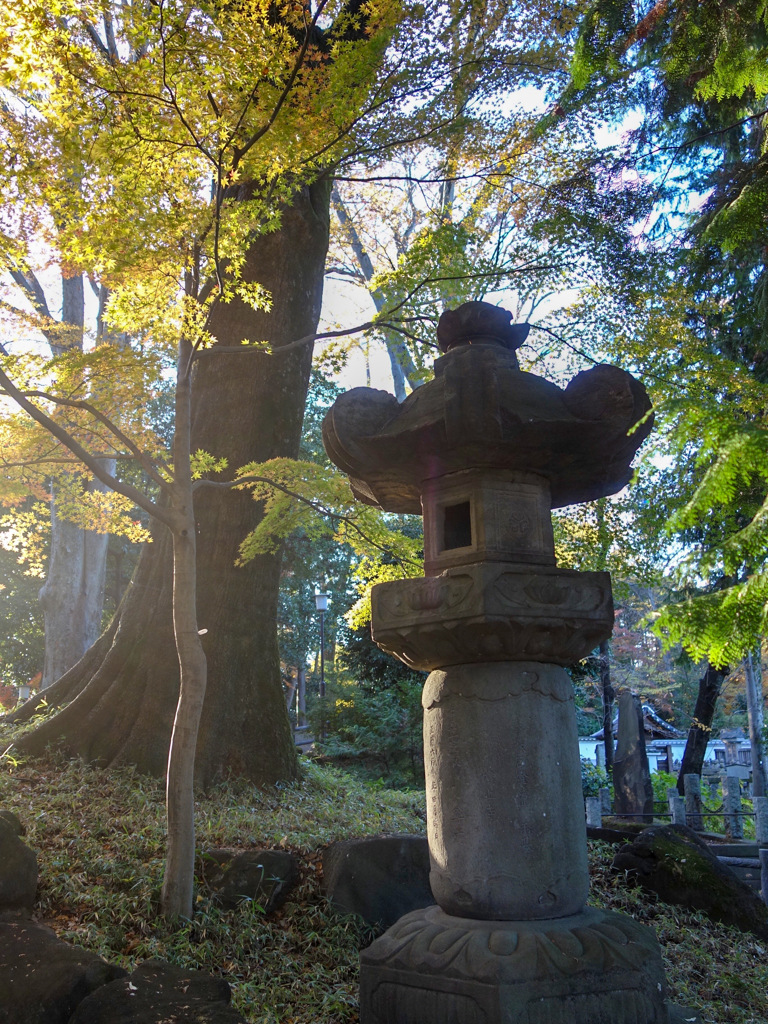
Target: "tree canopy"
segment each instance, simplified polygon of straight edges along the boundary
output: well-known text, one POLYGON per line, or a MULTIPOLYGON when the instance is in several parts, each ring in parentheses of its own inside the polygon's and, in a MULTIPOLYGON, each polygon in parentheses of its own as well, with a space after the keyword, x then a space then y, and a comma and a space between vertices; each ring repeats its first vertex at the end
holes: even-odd
POLYGON ((698 3, 670 0, 639 6, 598 2, 580 20, 569 82, 538 127, 546 135, 571 120, 593 123, 599 112, 612 114, 618 129, 612 165, 627 187, 644 189, 649 201, 645 216, 636 223, 637 246, 644 254, 634 298, 621 308, 602 286, 580 296, 573 310, 595 325, 591 354, 604 354, 639 372, 651 390, 657 409, 656 441, 647 454, 636 495, 636 511, 650 545, 657 536, 656 553, 671 564, 679 600, 665 607, 655 625, 668 642, 682 642, 694 658, 724 666, 751 650, 766 628, 765 470, 766 232, 765 120, 768 89, 768 13, 764 2, 698 3))

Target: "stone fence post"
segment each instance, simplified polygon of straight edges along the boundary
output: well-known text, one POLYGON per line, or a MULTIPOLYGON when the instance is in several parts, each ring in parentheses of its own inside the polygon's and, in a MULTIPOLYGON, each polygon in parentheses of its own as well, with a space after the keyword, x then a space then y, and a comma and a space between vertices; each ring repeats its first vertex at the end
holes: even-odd
POLYGON ((701 793, 701 779, 699 775, 693 774, 686 774, 684 778, 685 806, 687 822, 688 826, 696 830, 703 830, 702 806, 701 793))
POLYGON ((763 899, 768 905, 768 797, 754 797, 753 802, 755 814, 755 822, 756 840, 758 844, 761 869, 761 886, 763 899))
POLYGON ((753 797, 753 803, 755 815, 756 842, 760 845, 768 845, 768 797, 753 797))
POLYGON ((736 777, 726 776, 724 783, 724 792, 723 797, 726 828, 733 839, 743 839, 743 817, 741 811, 741 795, 740 780, 736 777))
POLYGON ((596 797, 587 797, 585 802, 586 804, 586 820, 589 827, 599 828, 602 827, 602 804, 600 796, 596 797))
POLYGON ((685 800, 674 790, 670 790, 668 798, 672 824, 679 825, 686 825, 686 813, 685 800))

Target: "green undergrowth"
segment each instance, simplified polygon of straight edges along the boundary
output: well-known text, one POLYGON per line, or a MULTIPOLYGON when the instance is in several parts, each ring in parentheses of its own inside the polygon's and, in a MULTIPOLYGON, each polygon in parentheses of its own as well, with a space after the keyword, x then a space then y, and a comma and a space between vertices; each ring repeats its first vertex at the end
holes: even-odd
MULTIPOLYGON (((251 1024, 354 1024, 357 1020, 357 964, 359 952, 373 937, 357 919, 335 915, 320 891, 322 847, 337 839, 399 831, 424 831, 424 794, 370 787, 341 771, 304 761, 300 783, 258 789, 236 780, 220 786, 197 800, 198 849, 276 847, 293 850, 301 864, 301 881, 284 907, 267 919, 257 905, 247 903, 230 912, 219 909, 199 885, 194 920, 178 931, 167 929, 158 913, 164 849, 162 784, 130 769, 98 770, 60 757, 38 761, 0 761, 0 806, 16 813, 27 827, 26 841, 39 853, 40 883, 36 916, 62 936, 130 969, 150 956, 223 975, 232 987, 234 1004, 251 1024)), ((628 913, 655 928, 662 942, 672 998, 698 1008, 707 1024, 764 1024, 768 1019, 768 975, 766 951, 752 937, 642 895, 607 870, 614 848, 594 842, 589 846, 593 884, 592 902, 628 913)))
POLYGON ((705 1024, 766 1024, 768 1020, 768 950, 765 942, 748 933, 712 921, 702 913, 671 905, 628 884, 624 875, 614 873, 609 869, 616 847, 604 842, 590 841, 589 850, 591 891, 589 903, 627 914, 654 929, 661 946, 671 1001, 698 1009, 705 1024))

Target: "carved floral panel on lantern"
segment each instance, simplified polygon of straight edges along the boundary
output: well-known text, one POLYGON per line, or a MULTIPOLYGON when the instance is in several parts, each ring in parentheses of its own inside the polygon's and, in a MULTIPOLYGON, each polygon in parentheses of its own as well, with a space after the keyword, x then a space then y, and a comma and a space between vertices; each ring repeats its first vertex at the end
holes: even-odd
POLYGON ((420 1020, 488 1024, 588 1024, 609 1020, 614 1024, 667 1024, 666 1009, 660 995, 667 988, 656 942, 648 928, 623 915, 589 908, 576 917, 548 922, 543 928, 521 923, 505 927, 494 922, 472 921, 459 930, 457 920, 432 907, 408 914, 361 956, 361 1002, 372 1008, 372 1024, 398 1024, 412 1018, 403 1012, 418 1004, 422 1012, 420 1020), (407 979, 409 999, 398 1005, 398 991, 407 979))
POLYGON ((527 571, 502 562, 482 562, 449 569, 440 575, 380 584, 372 589, 372 632, 375 643, 410 666, 425 671, 456 664, 479 661, 539 661, 567 666, 587 656, 612 631, 613 611, 609 573, 580 572, 541 565, 527 571))

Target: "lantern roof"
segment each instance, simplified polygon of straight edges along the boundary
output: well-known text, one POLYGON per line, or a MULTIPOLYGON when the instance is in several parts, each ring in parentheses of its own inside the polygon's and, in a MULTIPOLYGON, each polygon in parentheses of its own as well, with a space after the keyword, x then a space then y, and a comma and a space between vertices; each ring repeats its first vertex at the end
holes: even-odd
POLYGON ((445 354, 435 361, 435 378, 412 392, 401 405, 389 392, 359 387, 340 396, 325 418, 322 435, 330 459, 349 476, 353 492, 359 500, 391 512, 420 514, 428 481, 468 469, 526 472, 547 479, 553 508, 602 497, 619 491, 630 479, 632 458, 652 427, 651 404, 644 387, 625 370, 603 363, 576 375, 564 390, 541 377, 520 370, 514 350, 525 341, 528 325, 510 324, 511 313, 484 302, 472 302, 442 315, 438 331, 439 342, 445 354))

